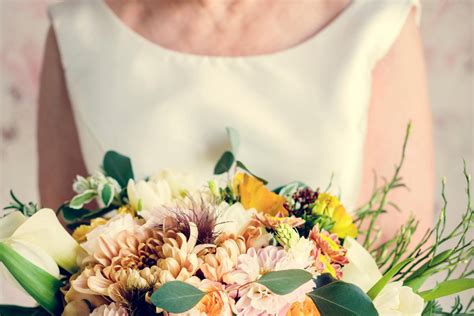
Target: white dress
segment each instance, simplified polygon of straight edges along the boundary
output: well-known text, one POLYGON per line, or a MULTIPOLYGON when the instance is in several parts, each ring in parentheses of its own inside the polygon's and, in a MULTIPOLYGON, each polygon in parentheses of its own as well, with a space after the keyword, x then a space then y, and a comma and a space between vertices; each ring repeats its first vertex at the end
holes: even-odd
POLYGON ((353 0, 333 22, 313 37, 298 45, 275 53, 246 57, 210 57, 177 52, 153 43, 134 32, 118 18, 102 0, 65 1, 49 8, 50 16, 57 38, 68 89, 79 133, 81 148, 89 171, 97 170, 106 151, 112 149, 131 157, 137 177, 144 177, 165 168, 196 172, 201 175, 211 175, 216 161, 225 149, 230 149, 224 128, 232 127, 240 132, 241 144, 238 156, 253 172, 270 181, 273 188, 297 179, 315 187, 326 187, 334 173, 333 192, 341 195, 344 203, 350 209, 354 207, 360 186, 368 107, 371 94, 371 74, 375 64, 389 51, 417 0, 353 0))

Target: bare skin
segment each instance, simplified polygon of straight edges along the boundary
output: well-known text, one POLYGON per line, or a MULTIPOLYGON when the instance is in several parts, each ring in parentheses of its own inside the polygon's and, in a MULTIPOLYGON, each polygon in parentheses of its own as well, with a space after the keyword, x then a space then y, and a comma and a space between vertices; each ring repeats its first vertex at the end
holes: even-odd
MULTIPOLYGON (((291 1, 207 0, 117 1, 107 0, 107 4, 122 21, 142 36, 159 45, 173 50, 195 54, 208 55, 241 56, 266 54, 294 46, 315 35, 338 16, 348 4, 349 0, 291 1)), ((427 96, 424 63, 418 30, 412 13, 399 37, 387 56, 376 67, 373 74, 372 98, 369 111, 368 130, 364 153, 364 169, 360 197, 360 203, 367 201, 373 186, 373 170, 377 171, 378 175, 388 177, 393 173, 393 166, 398 160, 406 124, 410 119, 414 126, 408 150, 408 156, 402 174, 412 192, 398 191, 391 196, 402 209, 412 211, 422 220, 419 232, 432 225, 433 215, 434 167, 430 109, 427 96)), ((39 170, 41 199, 42 205, 56 206, 71 197, 71 181, 76 175, 86 173, 79 146, 77 132, 65 83, 54 33, 52 29, 48 33, 40 90, 38 133, 40 163, 39 170)), ((400 214, 393 211, 381 224, 389 236, 406 219, 409 212, 400 214)))

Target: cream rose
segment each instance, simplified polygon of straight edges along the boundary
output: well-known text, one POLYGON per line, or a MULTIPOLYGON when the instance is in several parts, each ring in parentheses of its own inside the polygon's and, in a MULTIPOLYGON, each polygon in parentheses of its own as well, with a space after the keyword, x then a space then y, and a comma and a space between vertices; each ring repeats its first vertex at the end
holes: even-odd
MULTIPOLYGON (((401 282, 393 282, 386 285, 373 301, 375 307, 380 316, 416 316, 421 315, 424 307, 424 301, 420 296, 413 292, 411 288, 403 286, 401 282)), ((347 250, 347 257, 350 263, 343 267, 343 276, 342 281, 354 284, 358 286, 366 293, 382 276, 375 261, 372 257, 369 252, 353 239, 347 236, 343 245, 347 250)))

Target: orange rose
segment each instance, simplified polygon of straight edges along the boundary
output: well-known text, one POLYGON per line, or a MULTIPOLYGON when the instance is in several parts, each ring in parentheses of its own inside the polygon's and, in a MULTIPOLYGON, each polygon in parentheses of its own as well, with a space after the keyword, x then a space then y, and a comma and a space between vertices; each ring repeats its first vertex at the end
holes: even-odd
POLYGON ((250 175, 243 173, 238 173, 234 179, 234 191, 239 193, 241 203, 246 209, 255 208, 257 211, 274 216, 278 214, 288 216, 288 212, 284 206, 286 199, 283 197, 268 190, 262 182, 250 175))
POLYGON ((320 316, 320 314, 318 310, 313 302, 311 298, 307 297, 306 298, 304 302, 296 302, 291 305, 290 309, 286 315, 287 316, 320 316))

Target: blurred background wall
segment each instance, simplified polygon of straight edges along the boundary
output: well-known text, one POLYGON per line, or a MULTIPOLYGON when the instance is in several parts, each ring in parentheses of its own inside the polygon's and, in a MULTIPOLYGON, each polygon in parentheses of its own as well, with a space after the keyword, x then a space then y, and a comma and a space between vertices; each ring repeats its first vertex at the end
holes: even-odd
MULTIPOLYGON (((465 207, 465 183, 462 173, 462 158, 466 159, 471 170, 474 170, 473 89, 473 39, 474 0, 422 0, 422 11, 421 30, 427 62, 430 94, 434 118, 437 171, 437 177, 447 176, 448 185, 447 195, 450 202, 448 221, 454 224, 465 207)), ((1 27, 1 38, 0 65, 1 69, 0 88, 0 206, 5 206, 9 201, 8 190, 13 189, 22 200, 38 201, 36 169, 37 165, 36 142, 36 109, 38 86, 38 78, 41 65, 44 41, 48 25, 46 6, 53 0, 0 0, 1 27)), ((54 176, 53 169, 50 176, 54 176)))

